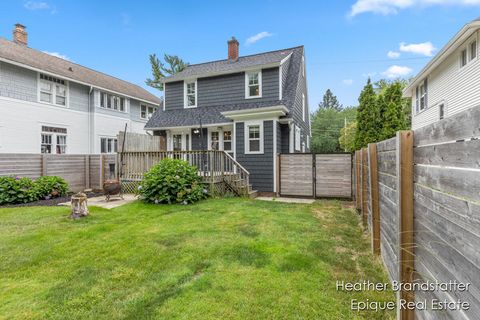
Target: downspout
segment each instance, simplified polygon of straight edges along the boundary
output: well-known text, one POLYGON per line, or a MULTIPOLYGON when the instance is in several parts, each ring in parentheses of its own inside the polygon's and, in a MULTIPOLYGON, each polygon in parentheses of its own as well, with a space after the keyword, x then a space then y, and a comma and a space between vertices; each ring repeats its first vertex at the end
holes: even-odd
POLYGON ((93 144, 93 131, 92 133, 93 127, 93 113, 91 109, 92 109, 91 97, 92 97, 93 88, 94 87, 90 86, 88 101, 88 148, 90 154, 94 154, 92 146, 93 144))

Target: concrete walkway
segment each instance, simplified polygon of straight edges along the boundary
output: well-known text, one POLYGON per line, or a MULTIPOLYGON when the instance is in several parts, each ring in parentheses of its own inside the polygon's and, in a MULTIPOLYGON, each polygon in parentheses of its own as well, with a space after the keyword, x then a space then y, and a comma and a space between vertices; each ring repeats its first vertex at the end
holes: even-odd
POLYGON ((272 197, 257 197, 256 200, 269 201, 281 202, 288 203, 307 204, 312 204, 315 200, 310 198, 310 199, 297 198, 277 197, 276 198, 272 197))
MULTIPOLYGON (((95 206, 104 208, 109 209, 115 208, 132 202, 136 200, 136 196, 132 194, 124 194, 123 197, 123 201, 120 197, 116 196, 111 197, 109 202, 105 201, 105 196, 100 196, 96 197, 88 198, 87 202, 88 206, 95 206)), ((69 206, 72 204, 69 202, 64 202, 66 203, 61 203, 57 205, 69 206)))

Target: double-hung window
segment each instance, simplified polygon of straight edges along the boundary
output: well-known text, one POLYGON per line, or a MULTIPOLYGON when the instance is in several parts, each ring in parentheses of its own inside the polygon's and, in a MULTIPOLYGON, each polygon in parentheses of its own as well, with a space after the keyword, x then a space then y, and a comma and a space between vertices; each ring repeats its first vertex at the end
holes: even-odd
POLYGON ((470 61, 476 58, 477 54, 477 42, 476 40, 472 42, 471 41, 469 48, 470 46, 470 59, 469 59, 470 61))
POLYGON ((417 113, 422 111, 427 108, 428 104, 428 82, 427 77, 416 89, 416 111, 417 113))
POLYGON ((185 108, 193 108, 197 106, 197 81, 195 80, 193 81, 185 81, 185 85, 184 90, 185 91, 184 104, 185 108))
POLYGON ((223 147, 224 151, 232 151, 232 131, 224 131, 223 134, 223 147))
POLYGON ((262 95, 262 72, 260 71, 254 71, 250 72, 246 72, 245 77, 245 96, 247 99, 252 98, 260 98, 262 95))
POLYGON ((67 88, 65 80, 60 79, 50 76, 43 74, 39 74, 39 101, 42 102, 62 106, 67 106, 67 88))
POLYGON ((54 153, 59 154, 65 154, 67 150, 67 129, 65 128, 54 127, 46 126, 42 126, 41 141, 41 153, 48 154, 54 153))
POLYGON ((467 64, 467 49, 463 49, 460 54, 460 66, 463 67, 467 64))
POLYGON ((254 121, 250 122, 245 122, 245 154, 263 154, 264 150, 263 131, 263 121, 254 121))
POLYGON ((117 139, 113 138, 104 137, 100 138, 101 152, 102 153, 116 153, 117 151, 117 139))
POLYGON ((217 131, 213 131, 209 134, 211 134, 211 150, 219 150, 219 132, 217 131))
POLYGON ((106 92, 100 92, 100 94, 99 99, 100 99, 99 103, 100 107, 108 109, 110 109, 118 111, 125 112, 126 108, 126 99, 123 97, 105 93, 106 92))
POLYGON ((157 108, 152 106, 148 106, 144 104, 141 104, 140 111, 140 117, 143 119, 150 119, 153 115, 157 109, 157 108))

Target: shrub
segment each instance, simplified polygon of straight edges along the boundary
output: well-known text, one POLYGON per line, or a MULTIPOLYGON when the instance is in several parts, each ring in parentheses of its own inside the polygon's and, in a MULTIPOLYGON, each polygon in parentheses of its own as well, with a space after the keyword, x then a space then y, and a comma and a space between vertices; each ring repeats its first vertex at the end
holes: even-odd
POLYGON ((202 182, 202 178, 197 173, 197 168, 182 160, 166 158, 149 170, 145 175, 143 180, 138 188, 139 197, 147 202, 154 203, 180 203, 185 204, 192 203, 207 197, 207 193, 202 182))
POLYGON ((34 201, 38 199, 37 195, 34 189, 34 182, 28 178, 0 177, 0 205, 6 204, 10 204, 25 203, 34 201))
POLYGON ((42 176, 35 180, 33 189, 39 199, 48 199, 65 195, 69 188, 68 184, 63 178, 56 176, 42 176))

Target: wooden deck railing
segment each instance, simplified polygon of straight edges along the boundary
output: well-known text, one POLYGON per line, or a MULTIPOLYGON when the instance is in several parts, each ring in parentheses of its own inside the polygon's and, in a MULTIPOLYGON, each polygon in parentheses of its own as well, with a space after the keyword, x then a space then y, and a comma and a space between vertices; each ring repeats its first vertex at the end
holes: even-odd
POLYGON ((201 175, 206 183, 216 184, 221 182, 225 184, 227 188, 239 195, 244 196, 248 195, 250 190, 249 183, 249 172, 227 153, 223 151, 127 151, 118 153, 118 160, 122 167, 119 171, 121 181, 141 181, 144 174, 153 166, 165 158, 181 159, 188 162, 189 164, 197 167, 199 175, 201 175))

